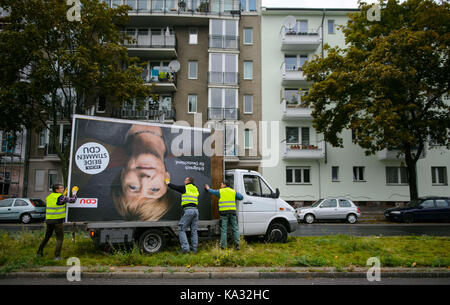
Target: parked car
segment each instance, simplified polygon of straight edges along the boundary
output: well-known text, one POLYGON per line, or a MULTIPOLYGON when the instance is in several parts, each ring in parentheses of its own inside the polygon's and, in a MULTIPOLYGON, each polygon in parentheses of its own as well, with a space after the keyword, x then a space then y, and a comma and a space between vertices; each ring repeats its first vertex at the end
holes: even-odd
POLYGON ((417 221, 433 221, 450 220, 450 197, 428 196, 430 197, 420 197, 416 200, 409 201, 405 207, 401 208, 395 208, 385 209, 384 214, 386 219, 392 221, 401 221, 405 222, 410 223, 417 221))
POLYGON ((0 201, 0 220, 19 220, 25 224, 30 223, 32 219, 44 219, 45 217, 46 206, 44 201, 40 199, 20 198, 9 198, 0 201))
POLYGON ((308 207, 297 208, 297 218, 301 221, 303 221, 310 224, 317 220, 345 220, 349 223, 356 223, 358 219, 361 215, 359 209, 351 200, 343 198, 327 198, 323 199, 320 199, 312 205, 308 207))

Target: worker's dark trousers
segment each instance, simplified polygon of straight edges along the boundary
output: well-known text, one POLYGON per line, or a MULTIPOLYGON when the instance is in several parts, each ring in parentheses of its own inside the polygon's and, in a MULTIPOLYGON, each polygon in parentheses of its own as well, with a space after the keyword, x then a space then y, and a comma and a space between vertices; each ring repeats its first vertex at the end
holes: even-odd
POLYGON ((60 255, 64 237, 64 234, 63 223, 58 223, 60 224, 47 224, 47 226, 45 236, 43 240, 40 245, 37 253, 43 256, 43 252, 44 248, 55 231, 56 235, 56 238, 55 257, 59 257, 60 255))

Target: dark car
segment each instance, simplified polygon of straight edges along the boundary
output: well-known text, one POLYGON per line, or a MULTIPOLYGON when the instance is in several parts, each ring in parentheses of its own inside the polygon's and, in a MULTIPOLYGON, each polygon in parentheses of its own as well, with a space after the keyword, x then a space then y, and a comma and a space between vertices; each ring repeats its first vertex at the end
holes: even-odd
POLYGON ((450 197, 440 197, 435 196, 431 197, 421 197, 416 200, 411 201, 403 208, 395 208, 385 209, 384 214, 386 219, 392 221, 401 221, 405 222, 410 223, 417 221, 446 221, 450 220, 450 197))

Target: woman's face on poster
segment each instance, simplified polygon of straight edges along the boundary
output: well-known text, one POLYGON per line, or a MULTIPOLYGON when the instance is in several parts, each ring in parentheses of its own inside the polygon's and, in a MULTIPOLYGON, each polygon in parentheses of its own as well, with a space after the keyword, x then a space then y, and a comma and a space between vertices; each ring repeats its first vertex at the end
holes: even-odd
POLYGON ((125 197, 130 201, 134 201, 136 199, 143 198, 156 199, 161 197, 167 192, 167 186, 164 180, 170 176, 166 171, 163 160, 155 155, 149 153, 147 154, 140 154, 137 156, 130 158, 123 173, 122 184, 125 197))

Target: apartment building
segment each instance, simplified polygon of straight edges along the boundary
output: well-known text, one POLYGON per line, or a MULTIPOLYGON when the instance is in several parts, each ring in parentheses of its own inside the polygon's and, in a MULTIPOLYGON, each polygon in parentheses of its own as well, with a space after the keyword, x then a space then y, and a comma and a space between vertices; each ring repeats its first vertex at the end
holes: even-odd
MULTIPOLYGON (((345 35, 336 27, 347 24, 348 14, 359 11, 352 9, 317 9, 267 8, 263 7, 261 28, 262 69, 262 121, 279 121, 279 161, 276 166, 262 167, 262 173, 271 185, 279 187, 282 198, 292 203, 310 202, 328 196, 342 196, 361 203, 374 202, 400 202, 409 200, 409 188, 406 178, 406 172, 396 151, 382 151, 375 155, 365 156, 363 149, 352 142, 352 133, 349 129, 343 132, 344 148, 334 148, 323 140, 323 136, 315 131, 312 124, 311 109, 302 105, 300 97, 307 94, 310 86, 302 72, 302 65, 316 55, 323 56, 322 46, 326 43, 332 46, 345 47, 345 35)), ((430 143, 417 165, 419 195, 441 195, 450 196, 450 189, 448 185, 448 171, 450 167, 450 151, 443 147, 437 147, 430 143)))
POLYGON ((25 128, 20 132, 16 132, 15 136, 10 132, 0 131, 0 141, 1 145, 0 150, 0 199, 12 197, 21 197, 23 192, 24 172, 26 148, 26 144, 27 132, 25 128))
MULTIPOLYGON (((92 115, 169 124, 186 122, 192 126, 196 123, 202 126, 225 131, 225 168, 244 168, 260 170, 260 155, 257 148, 257 125, 261 118, 261 29, 260 0, 102 0, 110 7, 125 4, 132 8, 129 12, 130 22, 122 31, 135 39, 125 42, 130 55, 139 58, 144 68, 142 77, 156 96, 149 97, 142 103, 134 102, 113 108, 100 96, 95 106, 87 110, 86 114, 92 115)), ((47 131, 32 135, 30 155, 29 196, 46 197, 52 183, 63 179, 59 159, 56 155, 47 131)), ((61 117, 58 142, 62 146, 70 137, 70 127, 64 117, 61 117)))

